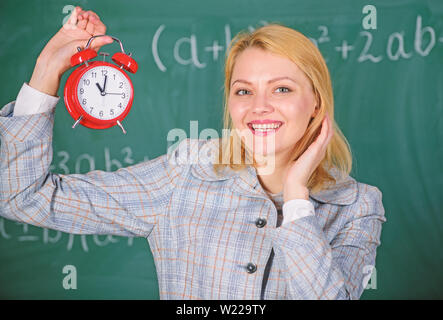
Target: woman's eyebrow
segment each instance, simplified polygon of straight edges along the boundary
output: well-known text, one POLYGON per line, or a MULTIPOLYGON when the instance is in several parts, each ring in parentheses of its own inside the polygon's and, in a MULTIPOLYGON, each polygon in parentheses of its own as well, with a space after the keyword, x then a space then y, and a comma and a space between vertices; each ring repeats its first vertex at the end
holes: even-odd
MULTIPOLYGON (((274 82, 281 80, 282 80, 286 79, 295 82, 293 83, 297 83, 296 81, 291 78, 287 76, 281 76, 283 77, 278 77, 270 80, 269 79, 268 84, 274 82)), ((236 82, 240 82, 245 83, 251 85, 252 85, 252 83, 248 81, 241 79, 237 79, 231 84, 231 88, 236 82)))

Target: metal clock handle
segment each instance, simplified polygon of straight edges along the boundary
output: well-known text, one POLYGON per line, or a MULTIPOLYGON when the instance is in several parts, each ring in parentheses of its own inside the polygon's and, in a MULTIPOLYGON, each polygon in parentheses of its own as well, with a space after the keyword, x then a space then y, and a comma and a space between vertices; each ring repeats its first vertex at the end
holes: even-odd
POLYGON ((113 40, 118 42, 120 46, 122 52, 126 54, 124 50, 122 42, 117 38, 112 36, 106 35, 94 35, 96 36, 92 36, 88 41, 85 48, 84 49, 90 48, 89 47, 91 43, 94 39, 99 37, 108 36, 112 38, 113 40))

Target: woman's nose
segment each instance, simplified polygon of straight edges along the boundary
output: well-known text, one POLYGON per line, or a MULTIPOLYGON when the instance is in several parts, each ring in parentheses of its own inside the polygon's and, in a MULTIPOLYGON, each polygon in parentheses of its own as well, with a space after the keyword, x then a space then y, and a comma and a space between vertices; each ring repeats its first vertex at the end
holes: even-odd
POLYGON ((261 93, 263 94, 257 94, 254 99, 252 107, 252 111, 254 114, 261 115, 269 113, 273 113, 274 109, 270 103, 270 102, 265 93, 261 93))

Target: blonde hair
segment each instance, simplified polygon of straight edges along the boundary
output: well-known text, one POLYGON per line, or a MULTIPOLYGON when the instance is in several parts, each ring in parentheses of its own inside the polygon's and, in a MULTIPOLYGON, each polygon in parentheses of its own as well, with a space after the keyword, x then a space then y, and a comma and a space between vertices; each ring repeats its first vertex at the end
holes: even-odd
MULTIPOLYGON (((322 120, 327 112, 333 124, 334 134, 327 148, 324 159, 311 175, 307 186, 313 193, 322 189, 328 184, 337 182, 335 178, 327 171, 332 168, 336 168, 341 177, 348 176, 352 168, 352 159, 350 147, 346 139, 334 120, 334 108, 332 84, 327 66, 318 48, 306 37, 296 30, 274 23, 259 28, 252 32, 241 32, 233 38, 228 48, 225 59, 224 108, 224 118, 223 128, 233 132, 233 123, 228 108, 228 102, 232 72, 237 58, 244 50, 251 47, 263 49, 269 52, 283 56, 295 63, 304 73, 311 82, 317 101, 317 114, 310 122, 305 133, 295 146, 293 157, 294 161, 302 154, 315 139, 321 130, 322 120)), ((220 143, 219 162, 214 164, 215 170, 228 166, 234 170, 243 169, 247 164, 242 160, 248 156, 243 143, 232 136, 220 143), (242 162, 234 164, 233 157, 233 150, 237 150, 241 149, 242 162)), ((255 168, 257 163, 253 160, 252 164, 255 168)))

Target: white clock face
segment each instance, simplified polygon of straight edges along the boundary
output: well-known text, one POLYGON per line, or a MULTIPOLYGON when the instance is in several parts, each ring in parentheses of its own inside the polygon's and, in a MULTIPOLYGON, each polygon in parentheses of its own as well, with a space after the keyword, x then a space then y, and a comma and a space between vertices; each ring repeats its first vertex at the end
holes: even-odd
POLYGON ((132 92, 130 83, 123 73, 117 69, 107 66, 97 66, 84 73, 79 82, 77 90, 77 94, 80 105, 89 115, 101 120, 109 120, 117 117, 123 113, 128 106, 132 92))

